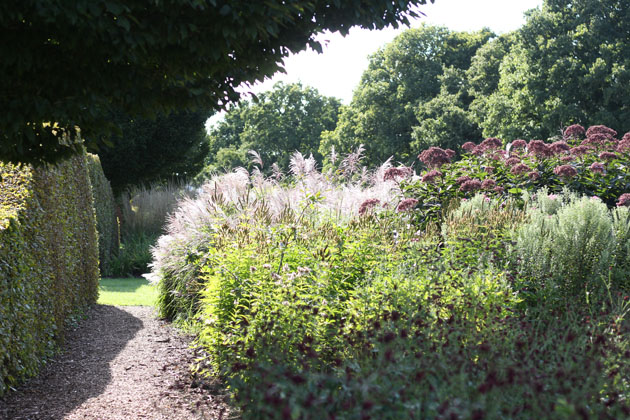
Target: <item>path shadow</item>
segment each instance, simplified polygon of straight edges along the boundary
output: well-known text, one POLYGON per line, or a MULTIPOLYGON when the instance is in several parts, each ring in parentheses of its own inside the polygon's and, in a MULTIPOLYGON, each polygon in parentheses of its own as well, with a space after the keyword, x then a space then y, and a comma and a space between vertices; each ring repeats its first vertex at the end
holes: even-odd
POLYGON ((52 359, 41 371, 39 375, 20 386, 16 391, 10 393, 0 400, 0 419, 23 420, 61 420, 67 414, 87 400, 102 394, 111 379, 110 363, 143 326, 142 320, 114 306, 95 305, 76 329, 67 332, 61 354, 52 359))

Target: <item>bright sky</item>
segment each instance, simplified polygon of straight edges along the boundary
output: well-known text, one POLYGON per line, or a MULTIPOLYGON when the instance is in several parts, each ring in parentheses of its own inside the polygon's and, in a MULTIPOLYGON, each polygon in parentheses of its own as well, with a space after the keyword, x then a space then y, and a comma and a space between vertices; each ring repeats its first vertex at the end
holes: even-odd
MULTIPOLYGON (((391 41, 407 27, 401 27, 397 29, 389 28, 379 31, 372 31, 354 27, 345 38, 337 33, 322 34, 318 39, 328 41, 322 54, 309 50, 288 57, 285 61, 286 74, 279 73, 271 79, 250 88, 244 87, 239 91, 259 93, 271 89, 276 82, 281 81, 288 83, 298 82, 316 88, 321 95, 337 97, 348 105, 352 97, 352 93, 368 64, 368 57, 384 45, 391 41)), ((435 4, 427 4, 418 8, 426 15, 412 21, 410 27, 418 27, 422 23, 445 26, 452 30, 461 31, 472 31, 487 27, 497 33, 504 33, 518 28, 525 22, 524 11, 543 5, 541 0, 435 0, 435 4)), ((217 114, 207 122, 211 125, 222 117, 217 114)))

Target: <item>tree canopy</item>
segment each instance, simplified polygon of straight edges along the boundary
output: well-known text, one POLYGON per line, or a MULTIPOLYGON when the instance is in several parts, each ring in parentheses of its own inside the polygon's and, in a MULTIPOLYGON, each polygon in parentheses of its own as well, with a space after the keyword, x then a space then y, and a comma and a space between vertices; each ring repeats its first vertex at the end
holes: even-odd
POLYGON ((166 115, 175 110, 217 110, 240 98, 235 89, 240 84, 260 80, 280 70, 283 57, 309 46, 316 50, 322 50, 314 35, 325 30, 339 31, 345 35, 353 24, 373 29, 408 22, 407 16, 415 15, 411 8, 428 0, 393 1, 389 0, 268 0, 257 2, 236 0, 75 0, 7 0, 0 3, 0 98, 0 160, 37 163, 52 162, 82 148, 79 133, 90 150, 96 151, 116 126, 109 116, 114 112, 123 112, 133 117, 166 115))
POLYGON ((323 134, 321 153, 326 154, 333 146, 339 151, 349 151, 365 143, 368 162, 379 163, 392 156, 405 161, 417 152, 411 149, 412 127, 417 124, 416 108, 419 103, 426 102, 437 96, 441 90, 440 76, 449 68, 465 70, 470 66, 470 62, 478 48, 494 35, 488 30, 471 33, 451 31, 443 27, 423 25, 418 28, 407 30, 390 43, 373 55, 349 106, 343 107, 336 131, 323 134))
POLYGON ((269 170, 273 162, 283 169, 288 168, 290 154, 296 150, 304 154, 312 154, 320 162, 321 156, 318 151, 321 133, 326 130, 333 130, 336 126, 340 103, 336 98, 321 96, 316 89, 296 84, 277 83, 271 91, 260 94, 256 102, 244 101, 233 107, 226 113, 225 118, 212 129, 209 135, 210 152, 207 159, 208 170, 228 169, 237 166, 246 166, 249 159, 248 152, 252 150, 258 152, 263 162, 264 169, 269 170))
POLYGON ((194 177, 202 168, 208 152, 208 145, 206 137, 205 123, 208 117, 208 113, 183 111, 174 113, 151 120, 140 118, 132 118, 123 114, 112 116, 114 122, 121 127, 121 134, 108 139, 114 146, 101 148, 99 155, 104 173, 110 181, 115 194, 119 194, 127 187, 134 185, 147 184, 169 179, 194 177))

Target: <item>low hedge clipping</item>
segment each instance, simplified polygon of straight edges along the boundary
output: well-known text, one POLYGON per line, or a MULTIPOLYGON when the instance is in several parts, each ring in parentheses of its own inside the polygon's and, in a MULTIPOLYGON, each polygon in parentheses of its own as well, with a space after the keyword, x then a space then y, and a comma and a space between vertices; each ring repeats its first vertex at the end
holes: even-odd
POLYGON ((96 301, 98 293, 98 249, 94 210, 85 154, 67 160, 55 166, 37 168, 0 162, 0 395, 21 380, 35 374, 42 363, 54 350, 63 337, 64 326, 70 317, 77 314, 96 301))

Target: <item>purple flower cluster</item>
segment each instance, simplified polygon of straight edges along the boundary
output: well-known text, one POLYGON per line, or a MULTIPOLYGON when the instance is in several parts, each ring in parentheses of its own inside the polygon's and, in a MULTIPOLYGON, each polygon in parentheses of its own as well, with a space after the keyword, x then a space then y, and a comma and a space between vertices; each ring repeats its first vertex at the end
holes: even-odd
POLYGON ((398 178, 405 178, 409 176, 413 173, 412 169, 408 167, 392 167, 385 170, 384 175, 384 180, 395 180, 398 178))
POLYGON ((432 170, 428 172, 422 177, 422 182, 430 183, 434 182, 436 178, 441 177, 443 176, 442 172, 441 172, 437 170, 432 170))
POLYGON ((528 145, 528 149, 531 154, 537 157, 547 157, 552 155, 553 153, 548 145, 541 140, 531 140, 528 145))
POLYGON ((586 139, 582 141, 581 145, 587 146, 600 147, 606 146, 607 142, 609 142, 611 139, 605 135, 600 133, 594 133, 586 138, 586 139))
POLYGON ((575 158, 572 156, 568 155, 560 157, 562 158, 559 159, 564 162, 570 162, 574 160, 575 158))
POLYGON ((380 204, 380 200, 375 198, 371 199, 368 199, 363 202, 360 206, 358 211, 359 215, 363 215, 368 212, 368 210, 380 204))
POLYGON ((459 190, 463 192, 475 191, 481 189, 482 187, 482 182, 478 180, 474 179, 471 179, 466 181, 462 184, 461 185, 459 190))
POLYGON ((604 136, 608 139, 612 139, 617 135, 616 131, 610 128, 603 125, 596 125, 588 128, 586 132, 586 137, 590 137, 595 134, 600 134, 604 136))
POLYGON ((530 172, 531 168, 528 166, 524 164, 520 163, 512 167, 511 171, 510 172, 515 175, 518 175, 530 172))
POLYGON ((540 177, 540 173, 537 171, 530 171, 532 172, 528 172, 528 174, 527 174, 530 179, 534 181, 539 179, 540 177))
POLYGON ((502 148, 503 143, 501 139, 495 138, 488 138, 481 142, 482 143, 478 146, 484 151, 486 151, 498 149, 502 148))
POLYGON ((496 181, 492 179, 485 179, 481 184, 481 188, 487 190, 494 189, 496 186, 496 181))
POLYGON ((605 168, 603 164, 599 162, 595 162, 591 164, 589 168, 593 173, 597 173, 602 174, 605 172, 605 168))
POLYGON ((464 175, 459 177, 455 180, 458 185, 461 185, 467 181, 473 179, 468 176, 464 175))
POLYGON ((569 178, 573 177, 577 175, 577 171, 573 166, 569 165, 561 165, 554 168, 554 173, 559 176, 565 178, 569 178))
POLYGON ((591 149, 590 147, 584 145, 580 145, 580 146, 573 147, 570 151, 570 153, 576 156, 583 156, 589 153, 591 149))
POLYGON ((521 139, 517 139, 512 142, 511 145, 513 149, 519 149, 519 148, 523 149, 527 147, 527 143, 526 141, 521 139))
POLYGON ((442 166, 443 164, 450 163, 450 159, 446 151, 438 147, 430 147, 429 149, 425 150, 418 155, 418 159, 425 164, 428 168, 434 168, 442 166))
POLYGON ((513 156, 509 158, 505 161, 505 163, 506 165, 511 167, 520 163, 521 163, 521 159, 517 157, 513 156))
POLYGON ((473 142, 467 141, 469 142, 466 142, 461 146, 464 151, 468 152, 472 152, 476 147, 476 146, 473 142))
POLYGON ((599 154, 599 158, 602 160, 608 161, 616 159, 618 156, 613 152, 603 152, 599 154))
POLYGON ((617 204, 617 206, 626 206, 630 207, 630 193, 623 193, 619 198, 617 204))
POLYGON ((570 146, 564 141, 556 141, 549 146, 551 150, 554 154, 559 154, 566 151, 570 150, 570 146))
POLYGON ((583 138, 585 134, 585 130, 584 127, 578 124, 574 124, 566 128, 562 136, 566 139, 579 139, 583 138))
POLYGON ((411 210, 418 204, 418 200, 413 198, 406 198, 401 201, 398 206, 396 211, 399 212, 403 212, 411 210))

